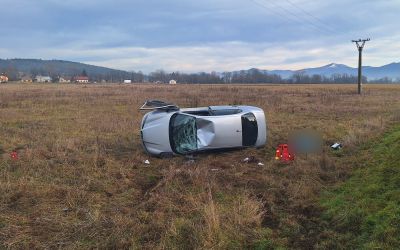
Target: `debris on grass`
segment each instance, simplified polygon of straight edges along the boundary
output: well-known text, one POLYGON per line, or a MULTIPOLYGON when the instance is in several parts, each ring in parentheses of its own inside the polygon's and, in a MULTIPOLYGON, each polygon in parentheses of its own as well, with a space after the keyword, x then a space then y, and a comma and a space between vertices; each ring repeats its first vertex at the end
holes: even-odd
POLYGON ((145 164, 150 165, 150 161, 149 160, 145 160, 144 163, 145 164))
POLYGON ((10 154, 10 157, 14 160, 18 160, 19 156, 18 158, 18 153, 16 151, 12 151, 10 154))
POLYGON ((258 163, 259 161, 259 160, 255 158, 257 157, 252 156, 248 157, 247 157, 244 159, 243 160, 244 163, 258 163))
POLYGON ((188 159, 190 160, 186 161, 186 165, 191 165, 195 163, 195 160, 193 159, 188 159))
POLYGON ((193 155, 185 155, 185 160, 186 158, 185 165, 191 165, 195 163, 196 161, 196 157, 193 155))
POLYGON ((338 150, 342 148, 342 144, 337 142, 333 144, 330 146, 330 147, 335 150, 338 150))

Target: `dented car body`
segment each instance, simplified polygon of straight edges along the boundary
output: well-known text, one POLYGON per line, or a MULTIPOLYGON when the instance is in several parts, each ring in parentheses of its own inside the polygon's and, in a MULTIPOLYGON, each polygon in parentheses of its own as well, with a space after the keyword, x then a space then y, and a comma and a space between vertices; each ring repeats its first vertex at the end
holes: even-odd
POLYGON ((141 132, 142 142, 145 149, 149 154, 162 156, 174 154, 181 154, 181 155, 210 150, 250 147, 260 147, 266 144, 267 131, 265 117, 263 110, 259 108, 251 106, 214 106, 194 108, 179 108, 173 105, 165 106, 155 108, 150 112, 144 115, 141 126, 141 132))

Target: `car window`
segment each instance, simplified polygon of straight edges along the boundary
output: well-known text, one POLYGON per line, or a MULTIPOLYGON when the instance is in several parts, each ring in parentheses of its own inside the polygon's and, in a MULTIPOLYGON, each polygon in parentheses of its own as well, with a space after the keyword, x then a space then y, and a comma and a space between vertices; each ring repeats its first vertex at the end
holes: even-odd
POLYGON ((247 113, 242 116, 242 142, 243 146, 254 146, 256 143, 258 135, 258 127, 256 118, 253 113, 247 113))
POLYGON ((171 117, 169 130, 170 134, 169 136, 170 138, 170 142, 172 150, 176 153, 181 154, 187 153, 191 151, 197 150, 197 133, 196 118, 191 116, 180 114, 175 114, 171 117))
POLYGON ((184 113, 195 115, 200 116, 209 116, 211 115, 209 111, 207 110, 199 110, 197 111, 184 111, 184 113))
POLYGON ((242 111, 239 109, 209 109, 210 112, 212 116, 216 116, 231 115, 240 113, 242 111))

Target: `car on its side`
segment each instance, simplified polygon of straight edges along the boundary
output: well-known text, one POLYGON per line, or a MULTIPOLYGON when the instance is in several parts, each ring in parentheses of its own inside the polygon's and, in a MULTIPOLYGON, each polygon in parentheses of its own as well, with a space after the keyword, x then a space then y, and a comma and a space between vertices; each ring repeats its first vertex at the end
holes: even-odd
POLYGON ((251 106, 237 106, 233 105, 225 106, 215 106, 192 108, 180 108, 174 105, 159 101, 147 101, 141 108, 141 110, 152 110, 144 115, 141 125, 141 135, 143 147, 149 154, 159 156, 167 156, 176 154, 182 155, 211 150, 251 147, 263 147, 266 143, 267 133, 267 129, 264 111, 260 108, 251 106))

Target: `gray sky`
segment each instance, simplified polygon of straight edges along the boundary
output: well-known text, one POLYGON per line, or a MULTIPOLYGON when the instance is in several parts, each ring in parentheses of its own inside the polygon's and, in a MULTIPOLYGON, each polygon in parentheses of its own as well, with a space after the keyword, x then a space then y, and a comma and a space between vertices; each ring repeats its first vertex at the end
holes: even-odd
POLYGON ((0 41, 0 58, 31 58, 71 60, 120 69, 149 72, 158 69, 187 72, 240 70, 255 67, 263 69, 297 69, 320 66, 333 62, 357 66, 357 52, 354 44, 349 40, 370 37, 371 41, 365 46, 364 57, 364 64, 375 66, 400 61, 400 0, 323 0, 319 1, 301 0, 168 0, 130 0, 0 0, 2 11, 0 22, 2 37, 0 41))

